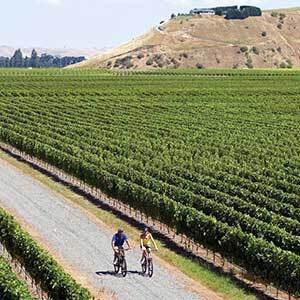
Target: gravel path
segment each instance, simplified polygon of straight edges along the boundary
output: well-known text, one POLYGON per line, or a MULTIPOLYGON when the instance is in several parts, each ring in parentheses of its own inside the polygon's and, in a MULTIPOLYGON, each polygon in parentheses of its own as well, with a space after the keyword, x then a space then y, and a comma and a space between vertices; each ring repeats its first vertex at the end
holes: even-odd
POLYGON ((155 273, 152 279, 139 275, 140 267, 139 263, 140 253, 137 249, 126 254, 129 267, 129 275, 125 278, 115 277, 112 272, 112 252, 110 246, 111 235, 114 233, 94 222, 79 208, 69 203, 64 198, 59 196, 30 177, 21 173, 19 170, 0 159, 0 203, 13 210, 39 233, 47 242, 54 251, 58 252, 65 262, 69 265, 76 268, 88 281, 94 287, 99 290, 103 288, 116 294, 118 299, 126 300, 133 299, 173 299, 204 299, 187 287, 190 282, 184 275, 172 272, 167 268, 155 261, 155 273))

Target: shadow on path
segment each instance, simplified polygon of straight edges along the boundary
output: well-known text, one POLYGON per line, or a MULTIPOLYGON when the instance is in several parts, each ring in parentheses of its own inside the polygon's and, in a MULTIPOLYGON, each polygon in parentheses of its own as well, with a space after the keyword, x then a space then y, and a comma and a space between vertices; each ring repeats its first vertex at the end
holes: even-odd
MULTIPOLYGON (((94 273, 99 276, 111 276, 119 278, 123 278, 122 274, 117 274, 113 271, 98 271, 94 273)), ((138 271, 127 271, 127 274, 132 274, 142 276, 144 275, 140 272, 138 271)))

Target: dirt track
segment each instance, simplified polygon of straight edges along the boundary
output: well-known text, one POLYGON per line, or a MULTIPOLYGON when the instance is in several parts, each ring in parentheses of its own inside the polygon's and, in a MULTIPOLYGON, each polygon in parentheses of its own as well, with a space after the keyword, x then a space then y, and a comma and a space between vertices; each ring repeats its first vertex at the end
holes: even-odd
POLYGON ((76 270, 80 273, 80 277, 96 290, 102 290, 103 288, 118 299, 205 299, 191 290, 191 281, 180 273, 175 273, 155 260, 155 273, 152 279, 143 276, 139 273, 140 269, 139 261, 140 253, 137 248, 131 252, 127 253, 127 259, 129 267, 129 274, 125 279, 115 276, 112 271, 112 252, 110 246, 110 242, 113 232, 106 228, 102 227, 91 219, 78 207, 72 205, 66 200, 30 177, 23 174, 13 166, 0 159, 0 204, 12 210, 32 228, 40 238, 46 241, 53 251, 57 253, 69 267, 69 269, 76 270))

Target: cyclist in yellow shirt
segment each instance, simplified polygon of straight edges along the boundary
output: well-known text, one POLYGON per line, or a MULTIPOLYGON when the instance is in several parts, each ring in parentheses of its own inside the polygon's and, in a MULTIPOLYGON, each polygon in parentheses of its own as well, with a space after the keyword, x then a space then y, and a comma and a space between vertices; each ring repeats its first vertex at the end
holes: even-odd
POLYGON ((144 257, 151 256, 151 246, 152 244, 157 252, 158 250, 158 248, 155 242, 151 233, 150 234, 148 227, 144 228, 143 232, 140 237, 140 245, 142 252, 142 261, 144 257))

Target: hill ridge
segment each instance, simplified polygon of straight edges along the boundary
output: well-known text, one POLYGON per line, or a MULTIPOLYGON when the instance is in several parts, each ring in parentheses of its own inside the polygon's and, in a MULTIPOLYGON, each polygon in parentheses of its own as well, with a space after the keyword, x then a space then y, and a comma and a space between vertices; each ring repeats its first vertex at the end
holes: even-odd
POLYGON ((215 68, 261 68, 300 67, 300 9, 294 8, 292 9, 276 9, 263 12, 262 17, 250 17, 244 20, 226 20, 221 16, 180 16, 162 23, 158 26, 152 27, 149 31, 118 47, 72 67, 89 68, 132 69, 175 68, 200 68, 204 67, 215 68))

